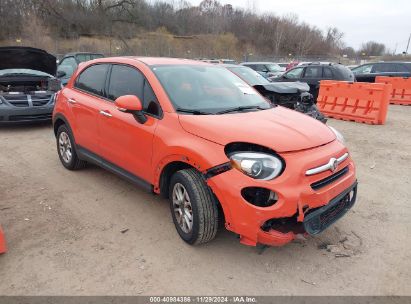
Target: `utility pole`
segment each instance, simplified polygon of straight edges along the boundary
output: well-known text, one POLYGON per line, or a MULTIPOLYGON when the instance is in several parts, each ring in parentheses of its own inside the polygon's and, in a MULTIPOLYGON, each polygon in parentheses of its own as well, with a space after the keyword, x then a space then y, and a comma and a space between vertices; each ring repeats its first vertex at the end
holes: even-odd
POLYGON ((405 54, 408 54, 408 51, 411 39, 411 33, 408 40, 406 51, 405 49, 405 54))

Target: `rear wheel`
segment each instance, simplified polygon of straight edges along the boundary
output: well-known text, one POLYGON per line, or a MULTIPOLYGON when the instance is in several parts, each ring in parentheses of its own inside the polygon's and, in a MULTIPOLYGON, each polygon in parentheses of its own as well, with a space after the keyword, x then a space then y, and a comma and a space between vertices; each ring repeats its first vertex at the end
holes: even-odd
POLYGON ((210 189, 206 184, 202 175, 194 169, 187 169, 176 172, 171 179, 169 193, 170 205, 173 221, 180 236, 184 241, 190 244, 200 244, 208 242, 215 238, 218 226, 218 209, 213 194, 210 189))
POLYGON ((85 167, 87 161, 80 160, 77 155, 75 149, 73 137, 70 131, 66 126, 67 125, 63 125, 58 128, 57 135, 56 140, 57 138, 57 149, 60 160, 64 167, 70 170, 77 170, 85 167))

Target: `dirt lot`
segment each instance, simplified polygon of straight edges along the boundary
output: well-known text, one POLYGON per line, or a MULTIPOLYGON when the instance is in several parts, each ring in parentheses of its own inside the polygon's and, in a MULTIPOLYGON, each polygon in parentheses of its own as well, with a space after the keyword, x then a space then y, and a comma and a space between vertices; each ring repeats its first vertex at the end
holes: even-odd
POLYGON ((0 295, 149 295, 158 294, 173 295, 238 294, 263 295, 411 295, 411 247, 410 243, 411 215, 411 107, 391 106, 386 126, 375 126, 331 120, 330 124, 343 132, 358 168, 359 196, 357 204, 349 214, 319 236, 297 241, 281 248, 269 248, 263 251, 239 244, 237 236, 221 229, 214 242, 201 247, 190 247, 180 240, 172 223, 167 201, 147 193, 96 166, 77 172, 71 172, 64 169, 59 162, 55 148, 55 140, 50 126, 0 128, 0 221, 8 239, 9 253, 0 256, 0 295))

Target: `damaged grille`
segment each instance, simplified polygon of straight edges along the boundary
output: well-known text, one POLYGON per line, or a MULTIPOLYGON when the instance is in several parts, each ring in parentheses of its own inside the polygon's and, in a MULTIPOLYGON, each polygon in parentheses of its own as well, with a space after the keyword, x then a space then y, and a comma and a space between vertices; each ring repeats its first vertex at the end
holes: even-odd
POLYGON ((314 190, 318 190, 336 181, 346 174, 347 174, 349 170, 348 166, 341 170, 319 181, 315 182, 311 184, 311 188, 314 190))
POLYGON ((310 210, 305 217, 303 224, 306 232, 312 235, 318 234, 327 228, 332 224, 342 217, 354 204, 356 200, 357 186, 357 181, 355 184, 346 190, 323 207, 316 209, 310 210))

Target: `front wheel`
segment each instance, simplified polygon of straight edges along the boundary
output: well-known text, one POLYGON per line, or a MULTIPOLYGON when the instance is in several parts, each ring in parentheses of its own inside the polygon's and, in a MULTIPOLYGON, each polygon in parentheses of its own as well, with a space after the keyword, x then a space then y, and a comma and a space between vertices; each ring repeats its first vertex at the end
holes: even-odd
POLYGON ((218 226, 218 211, 216 202, 212 192, 206 184, 202 175, 194 169, 187 169, 176 172, 172 177, 169 191, 170 205, 173 221, 180 236, 184 241, 190 244, 200 244, 208 242, 215 238, 218 226))

